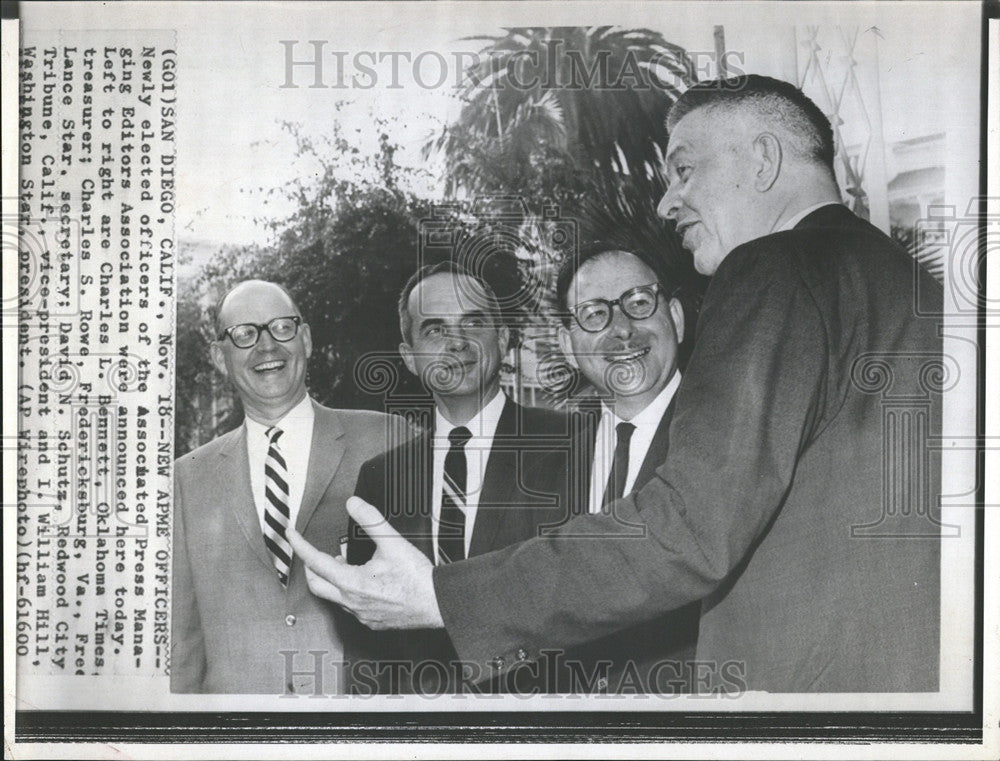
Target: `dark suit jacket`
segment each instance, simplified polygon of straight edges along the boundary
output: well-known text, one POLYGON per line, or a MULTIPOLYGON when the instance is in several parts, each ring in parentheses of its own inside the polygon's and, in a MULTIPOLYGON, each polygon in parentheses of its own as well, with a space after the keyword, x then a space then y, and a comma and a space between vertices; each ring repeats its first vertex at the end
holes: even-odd
MULTIPOLYGON (((338 682, 343 647, 335 622, 336 607, 309 592, 301 559, 294 557, 287 590, 279 582, 264 541, 252 494, 244 425, 181 457, 175 464, 171 686, 171 692, 336 694, 343 688, 338 682), (318 657, 319 681, 314 677, 318 657)), ((306 484, 295 528, 322 551, 337 555, 339 538, 346 532, 348 517, 344 506, 353 489, 361 463, 405 435, 402 420, 373 412, 333 410, 314 404, 315 418, 306 484)))
POLYGON ((703 300, 694 349, 678 391, 667 456, 647 485, 614 505, 619 520, 580 515, 556 534, 434 570, 435 589, 446 629, 462 659, 495 665, 502 674, 522 651, 535 658, 544 647, 574 645, 703 598, 697 657, 708 664, 694 686, 697 691, 937 691, 939 682, 940 528, 938 505, 940 462, 926 438, 937 429, 940 395, 933 382, 941 366, 941 286, 889 238, 842 206, 827 206, 811 213, 793 229, 765 236, 735 248, 720 265, 703 300), (562 533, 603 533, 600 542, 560 541, 562 533), (642 523, 646 536, 628 536, 622 520, 642 523), (544 580, 525 594, 522 579, 544 580), (930 317, 917 313, 916 290, 930 317))
MULTIPOLYGON (((471 557, 536 536, 543 525, 565 523, 565 502, 558 497, 561 473, 545 472, 537 468, 538 455, 555 447, 568 447, 568 420, 564 415, 548 410, 521 407, 508 399, 500 416, 484 476, 470 547, 471 557)), ((441 630, 374 632, 355 622, 345 641, 349 691, 361 694, 412 692, 435 694, 455 691, 464 675, 447 635, 441 630), (403 664, 394 675, 388 662, 403 664)), ((431 514, 433 457, 429 431, 363 464, 355 494, 381 509, 391 525, 433 561, 431 514)), ((347 559, 350 564, 364 564, 375 550, 370 539, 353 522, 348 533, 347 559)))
MULTIPOLYGON (((695 657, 700 603, 694 602, 658 617, 568 649, 562 659, 550 655, 543 661, 547 667, 557 670, 556 691, 562 693, 592 692, 673 694, 687 691, 689 683, 689 664, 695 657)), ((675 406, 673 398, 663 415, 638 472, 633 489, 639 489, 654 477, 656 468, 665 460, 669 443, 669 428, 675 406)), ((594 458, 594 448, 600 412, 600 407, 592 411, 588 426, 581 431, 575 447, 584 481, 589 487, 594 458)), ((571 506, 578 514, 587 514, 590 496, 588 488, 582 500, 571 506)))

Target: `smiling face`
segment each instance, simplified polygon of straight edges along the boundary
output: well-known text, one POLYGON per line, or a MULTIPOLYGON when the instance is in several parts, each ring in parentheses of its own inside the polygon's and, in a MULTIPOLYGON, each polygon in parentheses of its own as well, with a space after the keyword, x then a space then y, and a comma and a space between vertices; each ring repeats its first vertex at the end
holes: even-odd
MULTIPOLYGON (((677 370, 678 343, 683 339, 683 311, 679 301, 660 292, 656 311, 648 318, 636 320, 625 315, 618 304, 613 307, 611 324, 597 333, 586 332, 570 317, 569 326, 559 328, 559 345, 571 363, 601 392, 613 398, 616 414, 627 420, 646 408, 665 387, 677 370)), ((625 252, 609 252, 583 263, 570 284, 566 299, 569 311, 591 299, 615 300, 632 289, 659 283, 656 274, 636 256, 625 252)))
POLYGON ((420 281, 410 294, 407 307, 411 322, 410 335, 398 348, 409 371, 418 376, 453 422, 461 418, 470 419, 499 389, 501 362, 508 349, 509 332, 506 326, 500 325, 495 303, 477 280, 469 276, 442 272, 420 281))
POLYGON ((750 152, 753 137, 744 119, 735 113, 723 112, 707 107, 691 111, 676 124, 670 135, 666 164, 668 189, 658 207, 659 216, 675 222, 684 247, 692 253, 696 269, 702 274, 712 275, 733 248, 766 233, 768 229, 761 227, 755 207, 758 200, 754 187, 754 165, 750 152))
MULTIPOLYGON (((262 330, 255 346, 243 349, 236 347, 228 337, 217 340, 210 346, 213 365, 233 383, 248 416, 263 424, 274 424, 305 397, 307 364, 312 348, 309 325, 301 324, 294 338, 286 342, 276 342, 267 330, 262 330)), ((298 311, 291 299, 275 284, 258 281, 249 281, 238 286, 227 296, 220 311, 218 323, 220 330, 243 323, 265 324, 277 317, 298 315, 298 311)))

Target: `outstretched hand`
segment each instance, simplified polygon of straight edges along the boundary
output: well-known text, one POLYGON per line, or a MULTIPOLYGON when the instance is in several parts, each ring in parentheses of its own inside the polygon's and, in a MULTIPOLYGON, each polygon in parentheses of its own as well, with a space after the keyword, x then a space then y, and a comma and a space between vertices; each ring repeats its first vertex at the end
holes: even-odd
POLYGON ((426 556, 392 528, 377 509, 358 497, 352 497, 346 502, 347 511, 359 526, 364 528, 377 547, 374 555, 365 565, 351 566, 341 554, 335 557, 319 551, 292 529, 286 533, 294 551, 305 562, 308 586, 315 595, 340 605, 371 629, 440 628, 444 626, 434 591, 432 576, 433 566, 426 556))

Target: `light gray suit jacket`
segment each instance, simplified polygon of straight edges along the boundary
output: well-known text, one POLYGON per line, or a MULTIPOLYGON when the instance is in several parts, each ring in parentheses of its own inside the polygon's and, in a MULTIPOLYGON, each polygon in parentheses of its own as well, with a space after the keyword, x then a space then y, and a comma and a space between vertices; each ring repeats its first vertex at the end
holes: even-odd
MULTIPOLYGON (((301 559, 294 558, 287 590, 281 587, 264 541, 252 494, 244 425, 177 460, 175 467, 171 692, 332 694, 341 691, 340 666, 343 650, 336 623, 339 608, 309 593, 301 559)), ((375 412, 333 410, 314 403, 315 419, 306 484, 295 528, 319 549, 335 555, 347 528, 346 499, 353 494, 360 464, 406 437, 403 420, 375 412)))

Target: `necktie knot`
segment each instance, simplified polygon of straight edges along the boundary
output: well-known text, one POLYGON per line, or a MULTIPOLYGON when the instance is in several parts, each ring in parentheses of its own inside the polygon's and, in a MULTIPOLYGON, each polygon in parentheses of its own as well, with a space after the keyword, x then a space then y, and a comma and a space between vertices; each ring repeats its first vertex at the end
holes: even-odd
POLYGON ((270 444, 277 445, 279 439, 283 434, 283 430, 275 426, 273 426, 267 429, 266 434, 270 444))
POLYGON ((617 442, 624 443, 628 443, 636 429, 635 425, 629 422, 621 422, 616 425, 617 442))
POLYGON ((448 435, 449 442, 452 447, 463 448, 472 437, 471 431, 466 426, 460 426, 451 430, 448 435))

